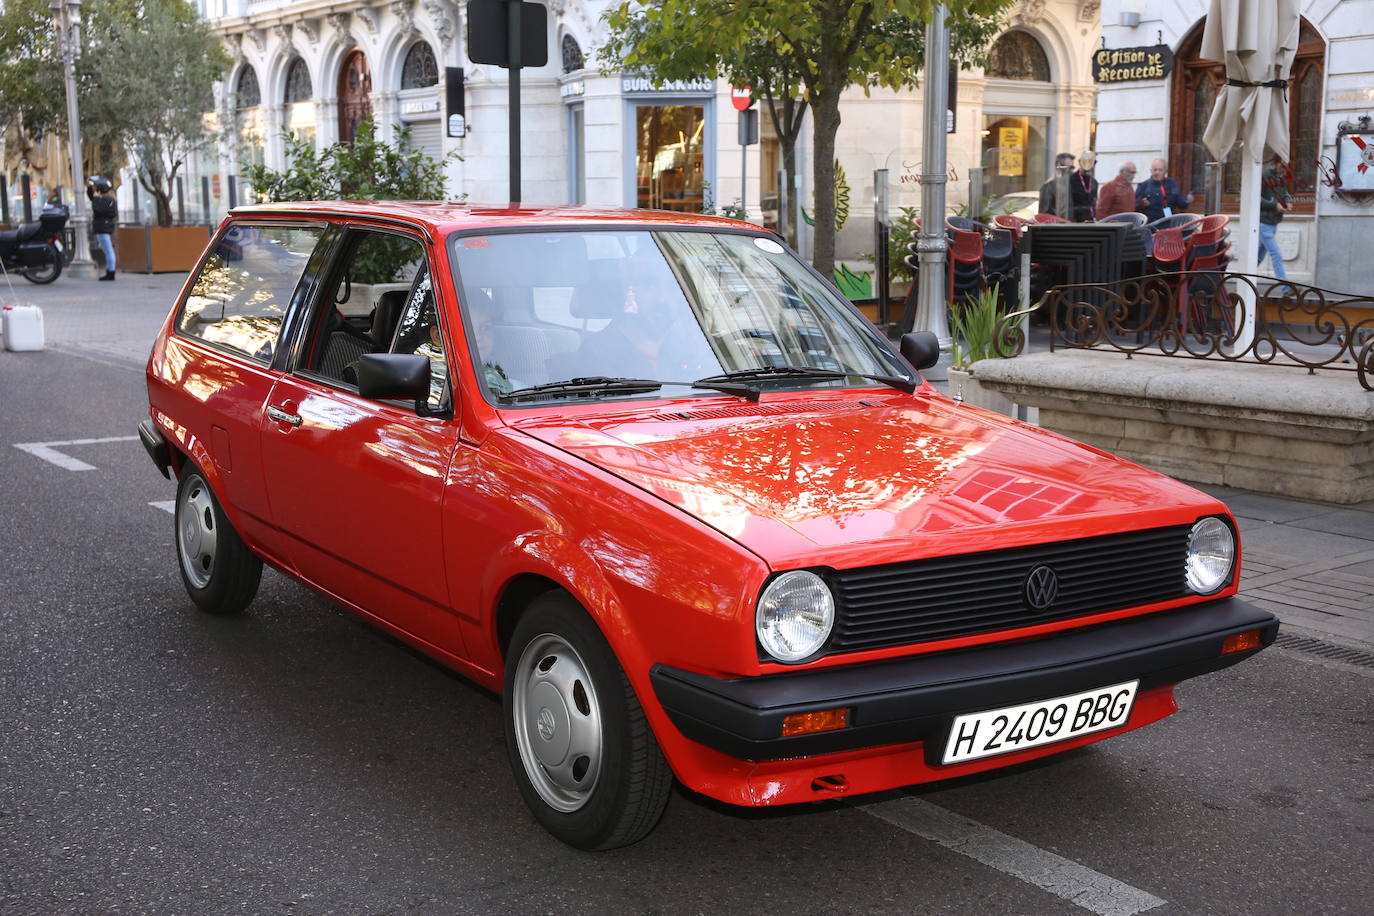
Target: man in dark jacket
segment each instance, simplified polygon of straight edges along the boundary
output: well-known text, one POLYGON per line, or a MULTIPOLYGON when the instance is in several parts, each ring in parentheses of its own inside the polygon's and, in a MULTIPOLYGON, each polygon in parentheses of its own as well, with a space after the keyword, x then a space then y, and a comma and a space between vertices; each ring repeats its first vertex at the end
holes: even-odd
POLYGON ((103 281, 112 281, 116 278, 115 267, 115 255, 112 239, 112 235, 117 216, 117 203, 114 196, 111 182, 104 177, 96 176, 87 181, 86 193, 92 204, 92 231, 104 254, 106 271, 99 279, 103 281))
POLYGON ((1175 180, 1167 175, 1167 165, 1164 159, 1156 159, 1151 163, 1150 178, 1142 182, 1137 186, 1135 195, 1136 209, 1145 213, 1148 222, 1153 222, 1180 211, 1185 211, 1192 201, 1191 193, 1184 196, 1175 180))
MULTIPOLYGON (((1042 184, 1039 194, 1038 213, 1058 214, 1057 187, 1057 177, 1061 168, 1072 171, 1074 163, 1074 154, 1061 152, 1055 158, 1055 171, 1047 181, 1042 184)), ((1065 210, 1068 215, 1072 216, 1072 206, 1066 206, 1065 210)))

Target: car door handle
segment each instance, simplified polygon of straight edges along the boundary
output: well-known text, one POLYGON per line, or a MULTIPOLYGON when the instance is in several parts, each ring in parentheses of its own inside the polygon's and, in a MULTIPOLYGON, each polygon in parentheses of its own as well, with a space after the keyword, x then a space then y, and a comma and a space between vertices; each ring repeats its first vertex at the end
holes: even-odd
POLYGON ((276 421, 288 424, 294 427, 299 427, 302 422, 301 415, 290 413, 276 406, 267 406, 266 413, 268 417, 276 421))

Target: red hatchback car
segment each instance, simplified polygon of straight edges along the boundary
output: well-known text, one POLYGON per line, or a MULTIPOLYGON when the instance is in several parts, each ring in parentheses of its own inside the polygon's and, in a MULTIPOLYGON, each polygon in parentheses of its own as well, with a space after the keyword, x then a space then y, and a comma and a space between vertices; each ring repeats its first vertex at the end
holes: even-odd
POLYGON ((832 799, 1004 767, 1129 731, 1175 712, 1174 684, 1243 660, 1274 641, 1276 618, 1238 601, 1239 551, 1235 522, 1223 504, 1178 482, 1059 436, 945 398, 917 374, 937 356, 929 335, 907 335, 898 354, 835 289, 765 231, 728 220, 643 211, 496 209, 442 203, 352 202, 239 208, 219 228, 162 329, 147 367, 150 415, 139 430, 156 465, 177 479, 176 546, 186 590, 202 610, 233 614, 251 603, 265 562, 502 695, 510 761, 523 798, 552 834, 582 849, 635 842, 659 821, 673 782, 734 805, 762 806, 832 799))

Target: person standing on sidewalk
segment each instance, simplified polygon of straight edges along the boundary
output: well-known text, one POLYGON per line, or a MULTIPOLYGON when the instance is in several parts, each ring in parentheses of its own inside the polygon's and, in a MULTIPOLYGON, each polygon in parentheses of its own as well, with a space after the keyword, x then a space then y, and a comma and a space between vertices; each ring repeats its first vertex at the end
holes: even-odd
POLYGON ((1259 255, 1257 265, 1262 267, 1267 254, 1270 258, 1274 275, 1279 281, 1287 281, 1282 253, 1276 241, 1276 230, 1278 223, 1282 221, 1284 213, 1291 209, 1291 197, 1278 170, 1278 159, 1273 159, 1265 168, 1262 179, 1260 196, 1259 255))
POLYGON ((1148 222, 1152 223, 1178 212, 1186 210, 1192 201, 1192 194, 1183 194, 1176 180, 1167 175, 1167 164, 1164 159, 1156 159, 1151 162, 1150 178, 1138 184, 1135 196, 1136 208, 1145 213, 1148 222))
POLYGON ((92 204, 92 231, 104 254, 106 271, 99 279, 103 281, 112 281, 116 279, 115 264, 115 255, 112 239, 112 235, 117 216, 117 203, 114 197, 111 182, 102 176, 95 176, 87 181, 86 193, 92 204))
POLYGON ((1133 162, 1127 161, 1120 166, 1117 176, 1105 184, 1101 186, 1095 211, 1098 219, 1120 213, 1134 212, 1135 204, 1134 180, 1137 170, 1133 162))
POLYGON ((1095 209, 1099 188, 1099 184, 1094 175, 1096 152, 1087 149, 1078 157, 1079 167, 1071 176, 1070 185, 1072 210, 1071 219, 1080 222, 1089 222, 1096 219, 1095 209))

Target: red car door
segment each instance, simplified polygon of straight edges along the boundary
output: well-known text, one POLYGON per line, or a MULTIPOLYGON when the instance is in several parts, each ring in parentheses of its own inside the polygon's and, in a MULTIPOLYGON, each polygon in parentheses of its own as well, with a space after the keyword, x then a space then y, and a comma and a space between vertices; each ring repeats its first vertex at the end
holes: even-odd
POLYGON ((448 401, 442 329, 438 326, 423 248, 418 239, 396 233, 353 231, 323 292, 291 370, 278 380, 265 404, 261 419, 263 460, 274 522, 287 538, 293 564, 312 584, 377 618, 453 655, 463 656, 458 620, 450 613, 440 509, 444 482, 458 439, 458 424, 446 407, 448 401), (395 347, 428 354, 435 363, 436 395, 432 405, 441 416, 419 416, 413 404, 372 401, 358 395, 348 373, 350 361, 365 352, 390 352, 395 347))

